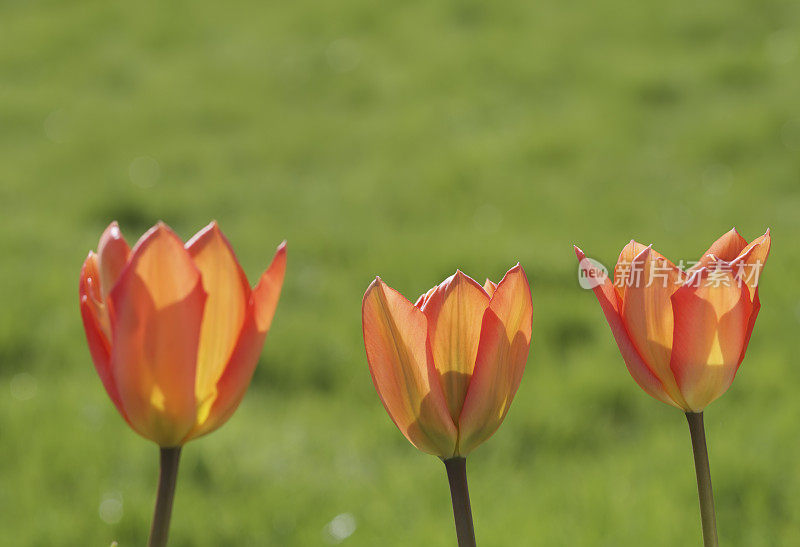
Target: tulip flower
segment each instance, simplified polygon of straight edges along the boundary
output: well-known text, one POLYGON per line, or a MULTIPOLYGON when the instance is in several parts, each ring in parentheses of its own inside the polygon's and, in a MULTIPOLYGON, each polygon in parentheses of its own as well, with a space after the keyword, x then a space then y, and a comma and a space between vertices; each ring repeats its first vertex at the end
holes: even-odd
POLYGON ((576 247, 582 275, 594 280, 594 291, 631 375, 642 389, 655 398, 680 409, 686 413, 694 448, 704 534, 706 545, 716 545, 716 530, 702 410, 729 388, 744 357, 759 310, 758 282, 770 249, 771 238, 769 231, 749 244, 734 228, 714 242, 697 263, 685 271, 648 246, 631 241, 622 251, 614 271, 614 282, 576 247))
POLYGON ((181 445, 215 430, 230 418, 245 394, 256 365, 280 295, 286 263, 285 243, 280 245, 273 260, 255 288, 251 289, 228 241, 214 221, 185 244, 162 222, 153 227, 130 249, 115 221, 103 233, 96 252, 90 252, 81 271, 79 288, 81 312, 91 356, 101 380, 115 407, 134 431, 161 446, 162 471, 151 545, 164 545, 181 445))
POLYGON ((466 482, 465 457, 494 433, 502 422, 520 383, 530 347, 532 320, 532 302, 529 284, 523 269, 518 265, 509 270, 498 285, 488 280, 483 286, 459 271, 423 295, 413 304, 377 277, 368 288, 363 299, 362 314, 364 342, 371 375, 380 399, 394 423, 414 446, 443 460, 448 473, 460 546, 475 544, 466 482))

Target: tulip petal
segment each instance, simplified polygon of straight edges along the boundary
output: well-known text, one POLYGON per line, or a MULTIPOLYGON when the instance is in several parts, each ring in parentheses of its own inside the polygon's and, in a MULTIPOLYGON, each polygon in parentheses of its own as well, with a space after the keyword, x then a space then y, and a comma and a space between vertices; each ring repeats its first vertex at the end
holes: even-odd
POLYGON ((121 233, 118 225, 115 220, 106 228, 101 237, 98 246, 98 267, 100 276, 99 280, 103 299, 107 298, 129 258, 130 252, 130 248, 121 233))
POLYGON ((250 287, 230 245, 216 223, 212 222, 192 238, 185 246, 201 274, 203 288, 207 294, 202 323, 196 370, 195 389, 198 412, 198 421, 203 422, 217 394, 216 386, 228 362, 241 333, 250 297, 250 287))
POLYGON ((771 235, 769 229, 765 234, 748 244, 731 263, 731 268, 738 280, 746 284, 750 290, 751 297, 755 298, 757 288, 759 280, 770 251, 771 245, 771 235))
POLYGON ((264 273, 253 291, 256 323, 259 331, 265 333, 269 330, 280 296, 286 268, 286 241, 283 241, 278 247, 271 264, 264 273))
POLYGON ((670 366, 687 405, 684 409, 699 412, 728 389, 732 382, 742 358, 753 308, 747 287, 738 283, 731 271, 702 268, 678 290, 671 297, 674 314, 674 332, 671 362, 670 366))
POLYGON ((241 402, 248 388, 257 364, 267 333, 258 330, 255 318, 255 309, 251 300, 240 336, 227 365, 215 386, 214 395, 205 404, 198 407, 196 424, 185 438, 183 443, 207 434, 222 426, 233 414, 241 402))
POLYGON ((490 298, 492 297, 497 288, 497 284, 493 282, 489 279, 487 278, 483 287, 485 291, 490 298))
POLYGON ((128 264, 123 270, 110 295, 112 334, 111 367, 124 410, 134 430, 164 447, 177 446, 194 424, 196 415, 195 392, 195 374, 202 319, 206 296, 199 271, 178 237, 164 223, 159 223, 142 237, 133 250, 128 264))
POLYGON ((648 247, 632 239, 621 251, 614 269, 613 284, 619 295, 621 296, 625 287, 630 284, 637 283, 641 275, 632 268, 632 264, 635 258, 648 247))
POLYGON ((437 287, 424 303, 422 310, 428 321, 428 338, 432 352, 434 364, 441 377, 441 382, 447 404, 454 423, 458 420, 475 364, 484 313, 489 304, 490 299, 482 287, 468 276, 458 271, 437 287))
MULTIPOLYGON (((620 315, 618 296, 615 289, 607 275, 602 275, 600 282, 592 289, 604 314, 630 374, 636 382, 646 393, 663 402, 671 405, 675 404, 664 389, 662 383, 644 361, 632 342, 620 315)), ((574 247, 580 265, 587 277, 590 265, 585 262, 586 256, 580 248, 574 247)))
POLYGON ((752 309, 746 330, 744 342, 741 355, 739 359, 740 364, 744 357, 747 350, 758 314, 761 306, 757 288, 756 288, 752 304, 752 309))
POLYGON ((715 241, 703 255, 699 261, 689 271, 695 271, 707 266, 713 262, 715 258, 728 262, 735 259, 747 245, 746 241, 738 232, 734 227, 715 241))
POLYGON ((97 266, 97 254, 90 252, 81 270, 79 287, 80 305, 81 314, 91 356, 96 370, 107 393, 122 416, 127 420, 120 399, 118 391, 113 379, 110 363, 110 345, 106 330, 102 327, 102 323, 108 324, 107 312, 104 305, 96 300, 97 295, 92 294, 94 291, 91 285, 99 283, 99 272, 97 266))
POLYGON ((237 409, 249 386, 259 358, 280 294, 284 277, 286 262, 286 244, 284 241, 278 248, 271 264, 263 275, 258 287, 252 293, 242 329, 231 356, 215 388, 214 404, 198 409, 198 420, 195 427, 188 435, 186 440, 193 439, 211 432, 225 423, 237 409), (258 306, 262 306, 261 311, 262 315, 260 324, 257 318, 258 306))
POLYGON ((380 278, 376 279, 365 292, 362 308, 363 334, 368 362, 372 379, 381 400, 394 423, 412 444, 421 450, 444 458, 453 457, 457 438, 457 431, 449 412, 427 342, 427 320, 424 314, 396 291, 386 285, 380 278))
POLYGON ((499 284, 484 315, 475 367, 459 420, 459 439, 457 453, 462 456, 466 455, 492 435, 503 421, 521 381, 530 348, 532 321, 532 301, 529 283, 522 267, 518 264, 508 271, 499 284))
POLYGON ((623 322, 634 346, 656 376, 660 379, 665 391, 674 402, 684 409, 685 403, 670 368, 670 363, 673 329, 673 317, 670 297, 682 285, 684 274, 668 260, 648 247, 635 257, 631 263, 631 270, 641 277, 637 279, 630 277, 633 282, 622 288, 621 304, 620 309, 623 322))

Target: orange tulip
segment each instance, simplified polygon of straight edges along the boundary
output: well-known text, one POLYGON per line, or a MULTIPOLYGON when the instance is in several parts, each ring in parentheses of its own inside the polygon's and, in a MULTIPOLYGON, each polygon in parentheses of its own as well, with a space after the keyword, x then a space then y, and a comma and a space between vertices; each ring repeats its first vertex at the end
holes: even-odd
POLYGON ((250 382, 278 301, 284 276, 286 257, 285 243, 280 245, 272 263, 252 290, 227 240, 214 222, 199 232, 185 245, 169 227, 161 223, 148 230, 131 251, 115 221, 103 233, 96 253, 90 252, 81 271, 79 292, 82 317, 91 354, 102 383, 120 414, 136 432, 163 447, 178 447, 221 426, 237 408, 250 382))
POLYGON ((377 277, 368 288, 363 299, 362 313, 364 342, 372 379, 385 408, 396 425, 411 443, 419 449, 445 459, 463 457, 491 436, 502 422, 520 383, 530 347, 532 320, 532 302, 529 284, 522 268, 517 264, 497 285, 488 280, 483 287, 460 271, 423 295, 413 304, 377 277))
MULTIPOLYGON (((729 388, 745 354, 760 306, 758 294, 758 281, 769 252, 771 240, 769 231, 749 244, 734 228, 718 239, 692 268, 684 271, 648 246, 632 241, 622 250, 614 272, 614 283, 603 273, 596 277, 598 283, 593 289, 598 299, 631 375, 644 391, 657 399, 691 413, 698 413, 729 388)), ((592 265, 581 250, 575 247, 584 275, 591 275, 592 265)))

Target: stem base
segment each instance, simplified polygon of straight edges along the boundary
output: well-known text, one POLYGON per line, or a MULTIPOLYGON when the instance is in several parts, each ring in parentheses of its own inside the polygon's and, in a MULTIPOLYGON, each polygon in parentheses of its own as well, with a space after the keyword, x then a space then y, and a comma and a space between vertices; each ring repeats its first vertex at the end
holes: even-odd
POLYGON ((451 498, 459 547, 476 547, 476 543, 466 473, 466 459, 457 457, 444 460, 451 492, 451 498))
POLYGON ((718 542, 714 502, 704 424, 702 412, 697 413, 687 412, 686 416, 690 430, 697 481, 704 542, 704 547, 718 547, 718 542))
POLYGON ((181 450, 181 446, 176 447, 160 448, 160 472, 156 502, 148 547, 166 547, 176 484, 181 450))

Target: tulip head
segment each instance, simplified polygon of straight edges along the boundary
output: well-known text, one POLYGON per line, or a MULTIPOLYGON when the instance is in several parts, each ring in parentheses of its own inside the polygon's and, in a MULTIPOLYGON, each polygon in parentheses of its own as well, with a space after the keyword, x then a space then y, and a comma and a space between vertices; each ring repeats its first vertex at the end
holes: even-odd
POLYGON ((81 271, 79 289, 81 311, 89 348, 97 371, 106 390, 121 415, 136 432, 164 447, 178 446, 218 428, 232 415, 243 397, 253 373, 279 298, 285 270, 286 256, 285 243, 280 244, 272 263, 252 290, 228 242, 214 221, 185 244, 163 222, 153 227, 130 250, 115 221, 103 233, 96 252, 90 252, 81 271))
MULTIPOLYGON (((769 232, 749 243, 734 229, 718 239, 694 266, 684 271, 651 248, 632 241, 622 251, 614 271, 614 281, 601 273, 593 289, 604 313, 630 373, 643 390, 655 398, 689 412, 700 412, 729 388, 746 351, 759 309, 758 282, 770 249, 771 239, 769 232)), ((575 247, 583 274, 589 275, 591 264, 582 251, 575 247)))
POLYGON ((532 320, 532 302, 529 284, 521 266, 516 265, 497 285, 488 280, 483 287, 468 276, 459 271, 412 303, 377 277, 368 288, 363 298, 362 313, 363 333, 367 359, 374 384, 383 404, 393 421, 410 442, 419 449, 446 459, 466 455, 492 435, 502 422, 520 383, 530 347, 532 320))

